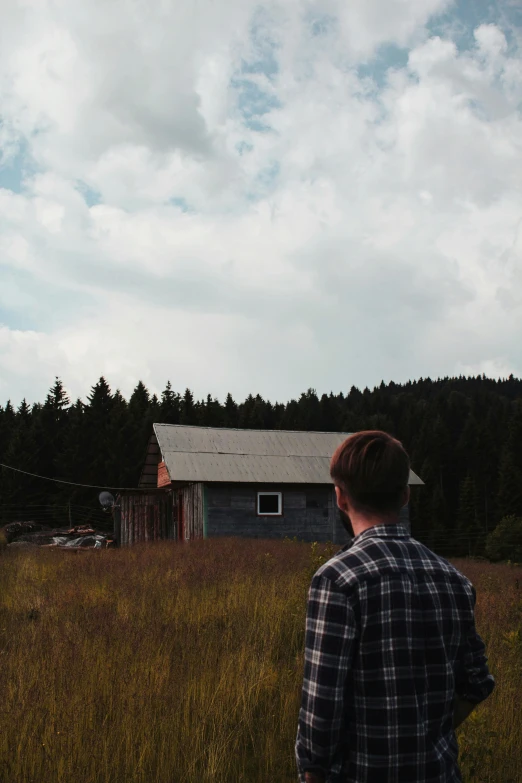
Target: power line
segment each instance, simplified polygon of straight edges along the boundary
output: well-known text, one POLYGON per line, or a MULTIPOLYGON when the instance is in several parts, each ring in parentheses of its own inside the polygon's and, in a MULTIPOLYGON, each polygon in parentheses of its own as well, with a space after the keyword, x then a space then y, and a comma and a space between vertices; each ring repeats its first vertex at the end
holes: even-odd
POLYGON ((134 487, 116 487, 105 485, 92 485, 74 482, 58 479, 43 476, 19 469, 13 467, 2 463, 0 463, 0 467, 8 469, 25 475, 44 480, 71 486, 96 489, 112 489, 117 491, 130 490, 141 490, 144 488, 134 487))

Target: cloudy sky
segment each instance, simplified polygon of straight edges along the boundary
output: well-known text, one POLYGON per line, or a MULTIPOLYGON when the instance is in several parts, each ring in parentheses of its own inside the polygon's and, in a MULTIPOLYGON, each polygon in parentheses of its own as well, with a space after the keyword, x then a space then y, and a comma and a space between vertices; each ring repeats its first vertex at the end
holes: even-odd
POLYGON ((139 379, 159 393, 169 378, 176 389, 192 388, 198 396, 258 393, 283 401, 313 386, 320 393, 426 376, 485 373, 496 378, 522 372, 522 12, 518 0, 283 0, 266 3, 250 0, 4 0, 0 38, 0 401, 41 400, 57 374, 73 396, 84 396, 100 374, 127 396, 139 379))

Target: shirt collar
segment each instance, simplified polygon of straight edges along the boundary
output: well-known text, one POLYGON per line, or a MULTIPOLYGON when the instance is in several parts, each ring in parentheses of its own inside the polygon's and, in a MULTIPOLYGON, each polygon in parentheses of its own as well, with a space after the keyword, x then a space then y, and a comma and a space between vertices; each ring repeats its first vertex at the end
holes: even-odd
POLYGON ((401 524, 391 523, 385 523, 372 526, 361 533, 354 537, 352 543, 358 542, 363 539, 376 537, 379 538, 405 538, 410 537, 410 534, 405 526, 401 524))

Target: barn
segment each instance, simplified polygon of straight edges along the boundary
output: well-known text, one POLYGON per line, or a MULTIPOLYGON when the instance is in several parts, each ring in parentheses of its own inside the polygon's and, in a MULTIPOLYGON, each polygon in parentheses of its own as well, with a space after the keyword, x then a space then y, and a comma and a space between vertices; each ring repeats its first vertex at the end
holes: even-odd
MULTIPOLYGON (((231 429, 180 425, 154 424, 138 488, 120 494, 115 517, 115 537, 121 545, 164 538, 186 541, 217 536, 242 536, 260 538, 295 538, 306 541, 330 541, 341 544, 346 542, 347 535, 342 525, 329 472, 330 458, 337 447, 350 433, 231 429)), ((412 470, 409 485, 424 484, 412 470)), ((403 521, 409 525, 408 506, 402 512, 403 521)))

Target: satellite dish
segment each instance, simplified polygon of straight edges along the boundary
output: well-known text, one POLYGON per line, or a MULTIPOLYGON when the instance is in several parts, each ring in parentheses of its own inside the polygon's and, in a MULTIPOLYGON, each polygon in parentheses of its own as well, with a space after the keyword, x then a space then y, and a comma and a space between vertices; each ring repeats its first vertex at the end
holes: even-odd
POLYGON ((115 505, 115 500, 112 494, 108 491, 104 491, 99 494, 99 501, 102 506, 104 510, 107 510, 115 505))

